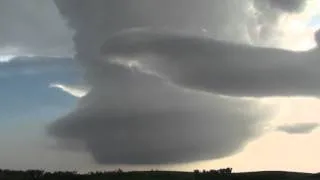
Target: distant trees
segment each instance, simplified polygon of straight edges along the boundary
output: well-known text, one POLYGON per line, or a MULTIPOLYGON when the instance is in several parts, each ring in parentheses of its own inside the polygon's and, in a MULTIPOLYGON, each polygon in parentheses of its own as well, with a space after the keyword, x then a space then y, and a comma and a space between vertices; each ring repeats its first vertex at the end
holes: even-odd
POLYGON ((28 170, 25 172, 28 180, 29 179, 35 180, 43 178, 43 177, 45 173, 43 170, 28 170))
POLYGON ((229 168, 220 169, 218 170, 218 174, 231 174, 232 172, 232 168, 228 167, 229 168))
POLYGON ((91 172, 87 174, 80 174, 75 171, 67 172, 60 171, 54 172, 48 172, 41 170, 14 171, 12 170, 0 170, 0 180, 61 180, 81 180, 90 179, 94 180, 113 179, 117 180, 118 179, 124 180, 128 179, 132 180, 136 179, 143 180, 189 180, 201 180, 212 179, 213 176, 225 177, 230 178, 228 175, 232 173, 232 168, 222 168, 224 169, 212 170, 208 170, 210 171, 204 170, 202 171, 198 170, 194 170, 194 173, 182 172, 159 171, 157 170, 150 171, 124 172, 120 168, 113 171, 97 172, 91 172))
POLYGON ((213 169, 208 171, 204 170, 203 170, 201 174, 200 171, 198 169, 194 170, 194 174, 197 175, 202 174, 217 175, 227 175, 232 174, 232 168, 228 167, 229 168, 224 168, 216 170, 213 169))
POLYGON ((64 172, 60 171, 54 172, 46 172, 43 170, 30 170, 22 171, 4 170, 0 170, 0 180, 4 179, 7 180, 36 180, 55 179, 73 179, 79 175, 78 173, 74 171, 70 172, 64 172))

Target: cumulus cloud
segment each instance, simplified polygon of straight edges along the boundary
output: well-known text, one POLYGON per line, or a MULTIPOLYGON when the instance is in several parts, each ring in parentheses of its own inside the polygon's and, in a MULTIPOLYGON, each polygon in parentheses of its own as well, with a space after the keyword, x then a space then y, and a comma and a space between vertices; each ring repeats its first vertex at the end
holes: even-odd
MULTIPOLYGON (((248 28, 248 32, 250 35, 252 43, 258 44, 262 46, 268 46, 286 48, 290 48, 301 49, 302 47, 298 45, 288 44, 282 41, 290 41, 286 38, 286 34, 290 34, 289 31, 291 32, 295 31, 296 35, 290 35, 297 37, 302 35, 301 30, 300 32, 302 26, 298 27, 296 26, 288 28, 288 24, 296 24, 300 22, 296 20, 296 17, 292 17, 292 15, 296 16, 300 18, 304 16, 309 13, 305 11, 310 3, 317 3, 316 0, 266 0, 262 1, 258 0, 253 0, 252 5, 249 11, 252 17, 250 20, 251 27, 248 28)), ((308 7, 308 12, 310 9, 308 7)))
MULTIPOLYGON (((72 139, 83 142, 87 151, 91 153, 97 162, 103 164, 156 164, 177 163, 220 158, 231 155, 239 150, 251 139, 257 136, 261 122, 268 116, 261 112, 254 101, 217 95, 218 90, 224 94, 259 96, 272 93, 277 94, 286 90, 291 90, 290 86, 296 82, 302 83, 305 76, 300 74, 300 61, 295 60, 296 53, 273 49, 258 49, 245 46, 218 43, 222 41, 248 43, 254 40, 248 30, 255 29, 262 24, 251 14, 250 7, 254 5, 253 1, 239 0, 222 1, 218 0, 139 0, 133 1, 119 0, 115 1, 95 0, 91 1, 81 0, 55 0, 60 12, 66 19, 70 27, 75 30, 74 42, 76 51, 76 58, 86 69, 86 78, 92 87, 91 91, 79 100, 78 109, 50 125, 48 132, 62 141, 72 139), (165 28, 179 32, 176 36, 154 32, 121 36, 120 40, 111 38, 102 49, 107 59, 101 57, 101 47, 105 41, 116 33, 132 28, 136 30, 165 28), (110 61, 129 58, 125 55, 134 55, 131 60, 138 60, 138 63, 130 63, 131 68, 110 61), (233 50, 240 57, 229 62, 218 61, 227 54, 234 55, 233 50), (193 89, 206 89, 216 93, 207 93, 193 89), (158 73, 144 73, 146 67, 158 73), (293 75, 294 77, 280 77, 280 75, 293 75), (277 62, 281 56, 285 62, 277 62), (289 56, 293 62, 287 64, 289 56), (253 61, 262 56, 259 62, 253 61), (219 42, 207 38, 219 39, 219 42), (249 73, 241 75, 247 69, 249 73), (167 78, 175 83, 168 83, 167 78), (280 85, 287 80, 286 85, 280 85), (215 55, 211 50, 219 54, 215 55)), ((300 92, 299 88, 293 89, 295 93, 300 92)))
POLYGON ((298 123, 296 124, 292 124, 279 126, 277 129, 277 130, 282 131, 289 134, 306 134, 310 133, 314 130, 319 127, 319 123, 298 123))
POLYGON ((3 55, 31 55, 54 56, 73 56, 73 50, 72 37, 73 31, 67 28, 62 18, 53 1, 49 0, 45 0, 41 1, 37 0, 9 0, 9 1, 0 1, 0 22, 1 26, 0 41, 0 56, 3 55))

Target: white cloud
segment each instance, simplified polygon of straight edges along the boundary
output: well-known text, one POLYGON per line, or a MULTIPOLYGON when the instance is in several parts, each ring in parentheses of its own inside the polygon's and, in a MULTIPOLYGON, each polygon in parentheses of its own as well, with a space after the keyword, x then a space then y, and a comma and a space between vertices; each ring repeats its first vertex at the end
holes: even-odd
POLYGON ((75 97, 81 98, 82 97, 86 96, 86 95, 90 90, 91 89, 85 86, 77 86, 67 85, 56 83, 52 83, 48 86, 52 88, 57 88, 75 97))
POLYGON ((3 62, 8 62, 16 56, 12 55, 0 55, 0 63, 3 62))
MULTIPOLYGON (((276 19, 274 24, 273 24, 271 32, 271 36, 270 36, 262 42, 255 42, 259 44, 259 45, 276 47, 281 48, 298 51, 303 50, 307 50, 312 48, 316 46, 316 42, 314 40, 314 32, 320 28, 320 25, 316 25, 310 26, 310 22, 314 19, 313 18, 320 14, 320 4, 318 0, 307 0, 305 7, 301 12, 297 11, 298 12, 284 12, 276 19)), ((250 7, 249 11, 249 15, 253 17, 257 18, 260 16, 254 16, 260 11, 254 8, 256 7, 250 7)), ((261 29, 258 27, 255 32, 259 34, 261 29)))

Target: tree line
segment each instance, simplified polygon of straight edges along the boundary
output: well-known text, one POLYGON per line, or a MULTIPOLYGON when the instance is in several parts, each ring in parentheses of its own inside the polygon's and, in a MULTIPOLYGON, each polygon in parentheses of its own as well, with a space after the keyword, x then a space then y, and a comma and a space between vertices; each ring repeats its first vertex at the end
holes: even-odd
POLYGON ((24 171, 6 170, 0 170, 0 180, 84 180, 88 179, 93 180, 103 180, 107 179, 118 180, 221 180, 269 180, 274 179, 289 180, 293 179, 298 180, 307 180, 320 179, 320 173, 316 174, 312 174, 304 173, 297 175, 297 173, 283 172, 278 172, 272 173, 268 172, 236 173, 232 173, 232 168, 225 168, 214 170, 195 170, 192 172, 184 172, 162 171, 155 170, 147 171, 140 171, 124 172, 123 170, 119 169, 112 171, 104 171, 90 172, 85 174, 81 174, 75 171, 65 171, 49 172, 42 170, 28 170, 24 171))

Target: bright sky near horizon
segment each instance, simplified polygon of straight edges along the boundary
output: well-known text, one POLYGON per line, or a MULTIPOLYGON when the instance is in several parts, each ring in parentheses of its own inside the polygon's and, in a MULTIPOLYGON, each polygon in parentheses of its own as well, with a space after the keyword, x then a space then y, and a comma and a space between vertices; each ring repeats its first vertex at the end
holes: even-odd
MULTIPOLYGON (((0 147, 0 169, 29 169, 36 168, 52 170, 72 170, 76 169, 80 171, 111 169, 119 168, 119 165, 101 165, 96 162, 90 153, 77 150, 66 150, 65 146, 46 134, 46 127, 60 117, 64 116, 78 107, 78 102, 90 89, 83 81, 83 71, 68 57, 73 56, 79 47, 74 47, 73 37, 75 30, 67 26, 66 18, 62 17, 53 1, 23 0, 5 0, 0 2, 0 24, 6 24, 5 30, 0 32, 0 81, 1 85, 0 102, 0 144, 7 144, 0 147)), ((320 145, 319 140, 320 134, 320 117, 318 113, 320 109, 320 100, 316 97, 292 97, 274 96, 276 97, 252 98, 259 110, 273 114, 264 122, 264 128, 259 136, 250 139, 247 145, 230 156, 218 159, 174 165, 133 165, 120 166, 124 169, 161 169, 180 170, 209 169, 230 166, 236 171, 281 170, 315 172, 319 171, 318 160, 320 160, 320 145), (294 125, 301 123, 311 123, 312 127, 300 133, 286 133, 295 131, 294 127, 285 131, 280 131, 279 126, 294 125)), ((272 36, 264 40, 255 40, 253 35, 246 39, 246 43, 261 46, 276 47, 296 51, 307 50, 315 47, 314 34, 320 27, 320 3, 316 0, 309 0, 302 12, 282 12, 274 23, 272 20, 272 36)), ((248 6, 246 14, 252 15, 263 11, 256 8, 252 9, 248 6)), ((212 28, 201 28, 202 33, 210 33, 212 28)))

